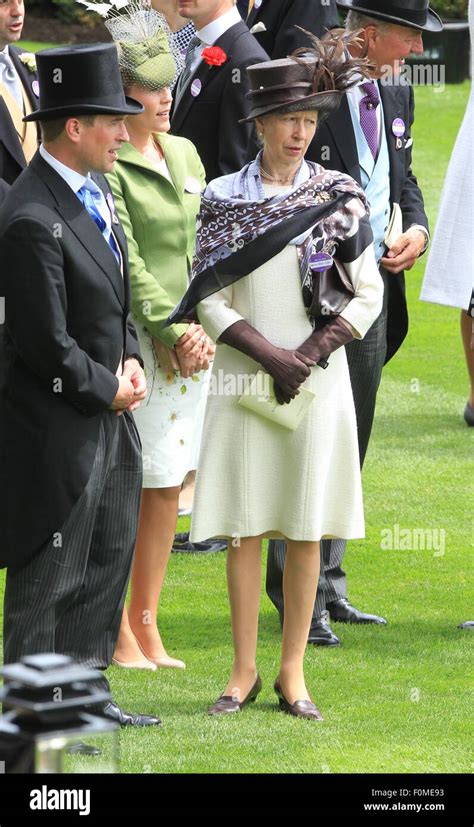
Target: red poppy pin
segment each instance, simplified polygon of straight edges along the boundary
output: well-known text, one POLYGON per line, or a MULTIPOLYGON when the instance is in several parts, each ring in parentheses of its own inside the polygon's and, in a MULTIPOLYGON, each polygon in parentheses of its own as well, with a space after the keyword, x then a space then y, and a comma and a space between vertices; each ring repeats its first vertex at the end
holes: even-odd
POLYGON ((210 66, 220 66, 225 63, 227 59, 227 55, 224 50, 217 46, 212 46, 204 49, 201 55, 202 59, 210 66))

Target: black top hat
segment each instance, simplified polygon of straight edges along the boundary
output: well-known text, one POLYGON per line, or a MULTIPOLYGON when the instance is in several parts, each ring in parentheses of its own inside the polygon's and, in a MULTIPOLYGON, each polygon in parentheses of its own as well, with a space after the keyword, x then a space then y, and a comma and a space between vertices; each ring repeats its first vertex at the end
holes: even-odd
POLYGON ((443 24, 438 14, 429 8, 429 0, 359 0, 336 0, 336 5, 342 8, 362 13, 374 18, 379 19, 425 31, 437 32, 443 30, 443 24))
POLYGON ((23 121, 49 120, 66 116, 92 114, 116 114, 125 115, 138 114, 143 111, 143 106, 137 101, 124 95, 118 62, 117 49, 115 43, 99 43, 97 44, 81 44, 44 50, 36 54, 40 93, 38 110, 25 117, 23 121))

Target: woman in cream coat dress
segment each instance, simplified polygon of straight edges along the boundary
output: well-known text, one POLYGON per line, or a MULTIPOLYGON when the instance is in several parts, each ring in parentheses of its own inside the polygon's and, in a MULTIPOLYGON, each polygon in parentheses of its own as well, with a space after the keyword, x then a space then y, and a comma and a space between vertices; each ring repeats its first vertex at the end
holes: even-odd
MULTIPOLYGON (((261 548, 263 537, 285 538, 289 543, 284 578, 285 613, 280 671, 275 686, 280 709, 299 718, 322 720, 307 690, 302 666, 319 574, 319 539, 328 536, 351 538, 365 535, 355 413, 344 343, 364 335, 382 309, 383 284, 376 265, 365 197, 354 179, 303 160, 315 132, 319 111, 338 104, 340 92, 313 92, 319 87, 313 60, 306 64, 290 59, 249 66, 253 95, 253 116, 263 147, 256 160, 235 174, 214 180, 204 193, 198 227, 195 275, 185 298, 168 321, 182 317, 194 306, 205 331, 217 342, 199 460, 190 539, 229 537, 227 572, 234 644, 234 664, 226 689, 209 710, 213 716, 240 711, 260 693, 261 681, 255 662, 261 582, 261 548), (295 432, 238 405, 245 379, 263 369, 272 377, 278 402, 291 402, 301 386, 314 392, 316 398, 295 432), (313 281, 305 264, 331 259, 335 249, 355 293, 341 314, 314 328, 309 314, 313 281), (241 256, 260 256, 260 266, 231 264, 241 256), (330 353, 326 371, 317 363, 330 353), (305 231, 294 233, 293 225, 305 231)), ((320 82, 355 72, 351 61, 333 61, 320 82)))

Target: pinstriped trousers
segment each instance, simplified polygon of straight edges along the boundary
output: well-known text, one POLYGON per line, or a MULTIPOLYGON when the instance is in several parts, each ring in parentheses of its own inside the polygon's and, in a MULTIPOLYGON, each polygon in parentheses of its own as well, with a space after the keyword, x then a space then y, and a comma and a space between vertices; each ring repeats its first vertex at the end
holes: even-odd
MULTIPOLYGON (((387 312, 388 290, 385 288, 383 310, 368 332, 363 340, 355 340, 345 346, 347 357, 356 413, 360 459, 362 468, 368 446, 374 418, 377 393, 380 383, 387 350, 387 312)), ((314 619, 321 616, 330 602, 347 596, 347 578, 342 563, 346 548, 346 540, 342 539, 321 540, 321 562, 317 593, 313 614, 314 619)), ((286 556, 286 543, 282 540, 270 540, 268 550, 266 581, 266 591, 279 613, 282 622, 284 609, 283 592, 283 574, 286 556)), ((381 268, 381 274, 385 284, 390 275, 381 268)))
MULTIPOLYGON (((4 608, 4 663, 13 663, 28 654, 54 652, 67 655, 83 665, 103 670, 110 664, 118 635, 134 549, 138 520, 142 472, 141 445, 133 418, 128 412, 118 417, 113 411, 105 411, 102 416, 97 449, 89 481, 62 528, 47 542, 27 565, 20 569, 7 571, 4 608)), ((104 677, 103 687, 108 686, 104 677)))

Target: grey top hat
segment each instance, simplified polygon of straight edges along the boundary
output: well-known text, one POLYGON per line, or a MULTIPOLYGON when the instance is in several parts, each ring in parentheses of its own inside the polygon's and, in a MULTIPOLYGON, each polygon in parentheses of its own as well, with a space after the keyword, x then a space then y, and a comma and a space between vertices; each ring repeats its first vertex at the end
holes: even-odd
POLYGON ((143 106, 136 100, 126 97, 124 93, 119 68, 116 45, 112 43, 100 43, 96 44, 81 44, 44 50, 36 54, 40 93, 39 100, 39 109, 24 118, 23 121, 49 120, 66 116, 86 114, 118 114, 125 115, 138 114, 143 111, 143 106))
POLYGON ((359 0, 336 0, 336 5, 341 8, 362 13, 375 18, 425 31, 437 32, 443 30, 443 24, 438 14, 429 8, 429 0, 359 0))

